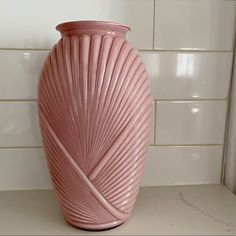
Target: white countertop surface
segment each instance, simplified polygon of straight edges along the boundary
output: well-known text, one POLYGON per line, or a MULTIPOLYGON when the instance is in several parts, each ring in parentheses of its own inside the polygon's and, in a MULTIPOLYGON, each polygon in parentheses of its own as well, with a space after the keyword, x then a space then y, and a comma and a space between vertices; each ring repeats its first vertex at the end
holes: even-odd
POLYGON ((201 185, 197 186, 165 187, 145 187, 141 188, 132 216, 125 224, 111 230, 96 232, 83 231, 75 228, 67 224, 64 220, 53 191, 49 190, 7 191, 0 192, 0 234, 3 235, 67 235, 236 235, 236 196, 231 193, 227 188, 221 185, 201 185))

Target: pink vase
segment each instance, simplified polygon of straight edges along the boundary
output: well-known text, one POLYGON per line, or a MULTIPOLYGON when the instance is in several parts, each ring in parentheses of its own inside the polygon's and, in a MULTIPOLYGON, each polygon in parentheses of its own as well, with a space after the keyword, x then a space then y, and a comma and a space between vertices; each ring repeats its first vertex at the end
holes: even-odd
POLYGON ((41 130, 45 150, 52 181, 66 220, 74 226, 85 229, 94 230, 111 228, 121 224, 129 218, 139 190, 149 139, 152 109, 149 83, 146 70, 139 55, 125 39, 125 35, 129 31, 128 27, 114 23, 93 21, 79 21, 60 24, 55 28, 60 32, 62 37, 50 53, 44 66, 39 85, 39 93, 38 106, 41 130))

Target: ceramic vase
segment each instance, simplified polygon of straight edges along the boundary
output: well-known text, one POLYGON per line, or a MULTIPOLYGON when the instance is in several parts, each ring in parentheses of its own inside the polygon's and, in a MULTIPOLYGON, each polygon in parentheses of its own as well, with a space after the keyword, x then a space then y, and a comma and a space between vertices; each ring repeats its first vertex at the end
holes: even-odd
POLYGON ((51 178, 66 220, 71 224, 77 227, 90 230, 108 229, 121 224, 129 218, 139 190, 148 145, 151 122, 152 104, 149 83, 144 65, 138 53, 125 38, 129 28, 115 23, 92 21, 79 21, 60 24, 56 28, 61 34, 61 38, 49 53, 42 72, 39 84, 38 111, 43 142, 51 178))

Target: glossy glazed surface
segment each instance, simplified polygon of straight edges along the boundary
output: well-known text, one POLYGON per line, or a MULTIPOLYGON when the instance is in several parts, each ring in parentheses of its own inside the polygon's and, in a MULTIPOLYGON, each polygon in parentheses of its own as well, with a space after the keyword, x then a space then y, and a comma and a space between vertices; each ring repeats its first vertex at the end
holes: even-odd
POLYGON ((116 25, 111 27, 111 23, 107 23, 107 31, 104 31, 106 23, 80 23, 73 24, 75 34, 63 34, 68 31, 67 26, 71 29, 71 22, 61 28, 63 37, 52 50, 45 64, 40 82, 38 107, 43 140, 52 180, 61 203, 65 217, 71 224, 81 228, 90 229, 102 229, 111 228, 121 224, 130 216, 139 188, 143 171, 143 167, 149 141, 152 113, 152 101, 147 73, 140 57, 124 37, 120 37, 120 30, 128 28, 116 25), (86 24, 88 28, 88 34, 83 30, 86 24), (80 32, 82 26, 83 33, 80 32))
POLYGON ((148 71, 151 84, 152 94, 154 99, 197 99, 223 99, 227 98, 231 75, 232 52, 184 52, 178 51, 180 52, 142 52, 141 54, 148 71))
POLYGON ((226 101, 219 101, 217 104, 213 101, 206 101, 202 102, 194 101, 178 101, 174 102, 164 101, 162 102, 157 102, 156 111, 156 115, 158 118, 158 122, 156 128, 156 144, 163 145, 163 144, 172 145, 180 145, 184 143, 190 145, 207 144, 222 144, 224 139, 224 132, 226 113, 226 101))
POLYGON ((145 166, 145 172, 144 177, 142 183, 143 186, 169 186, 180 185, 203 184, 215 184, 220 183, 221 173, 221 165, 222 161, 223 149, 222 145, 200 146, 180 146, 182 145, 177 146, 171 145, 173 146, 153 146, 149 147, 148 153, 148 157, 145 166))

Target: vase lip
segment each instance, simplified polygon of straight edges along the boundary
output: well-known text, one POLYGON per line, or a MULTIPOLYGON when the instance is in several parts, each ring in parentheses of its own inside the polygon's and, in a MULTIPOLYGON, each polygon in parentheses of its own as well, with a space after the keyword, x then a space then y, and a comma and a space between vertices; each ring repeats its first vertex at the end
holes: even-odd
POLYGON ((125 25, 113 22, 107 21, 86 20, 81 20, 83 21, 70 21, 62 23, 56 26, 56 30, 57 30, 62 34, 66 34, 66 32, 77 31, 98 31, 117 32, 123 34, 125 34, 132 29, 126 25, 125 25))

